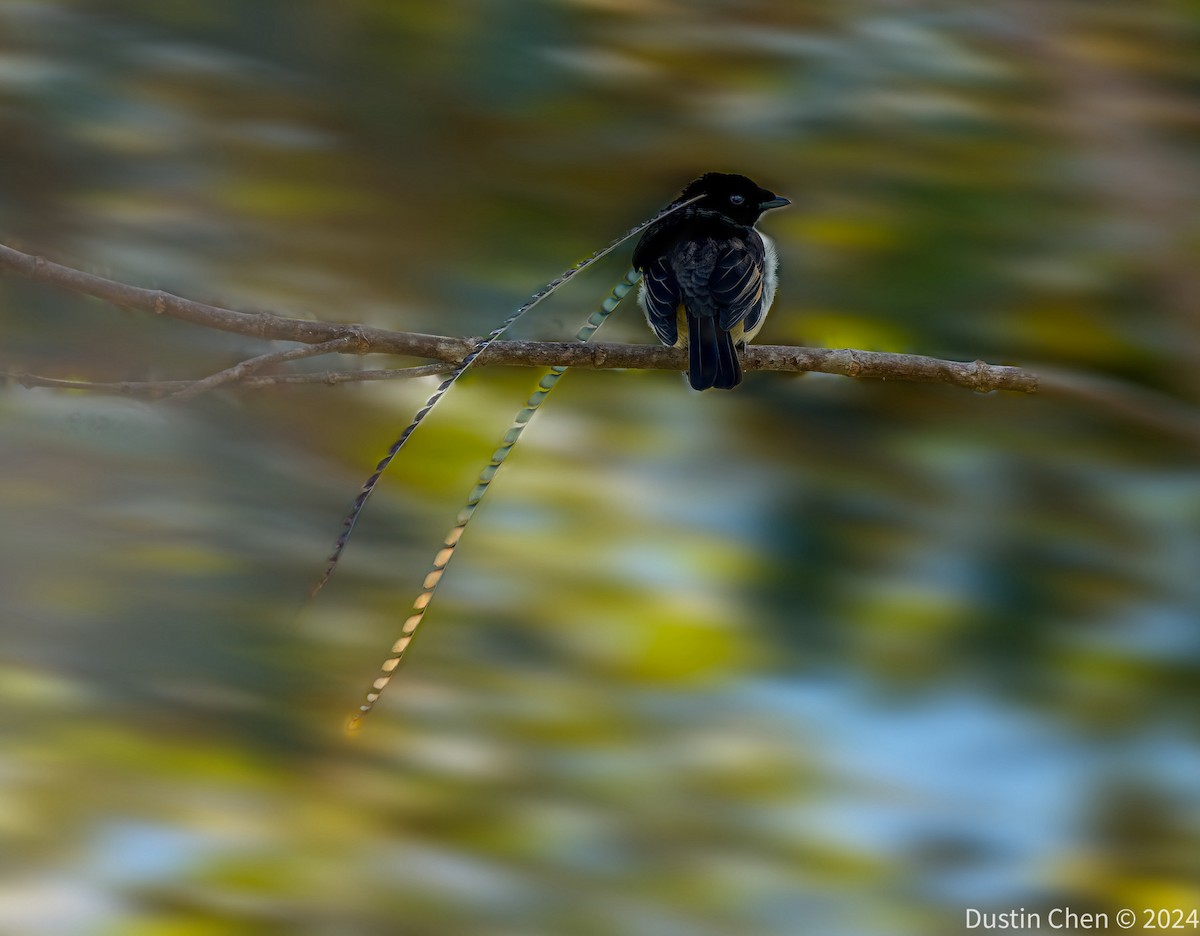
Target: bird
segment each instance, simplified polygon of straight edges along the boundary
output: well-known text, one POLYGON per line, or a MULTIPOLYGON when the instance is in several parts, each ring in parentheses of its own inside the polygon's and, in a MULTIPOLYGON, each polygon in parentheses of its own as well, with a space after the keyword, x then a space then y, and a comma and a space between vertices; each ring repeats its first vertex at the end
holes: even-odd
POLYGON ((695 201, 648 227, 633 250, 633 267, 642 275, 639 299, 650 326, 663 345, 688 347, 687 381, 694 390, 732 389, 742 382, 742 370, 736 349, 752 339, 761 328, 775 296, 777 259, 773 242, 755 227, 764 212, 791 204, 790 200, 762 187, 743 175, 709 171, 687 185, 676 202, 695 201))

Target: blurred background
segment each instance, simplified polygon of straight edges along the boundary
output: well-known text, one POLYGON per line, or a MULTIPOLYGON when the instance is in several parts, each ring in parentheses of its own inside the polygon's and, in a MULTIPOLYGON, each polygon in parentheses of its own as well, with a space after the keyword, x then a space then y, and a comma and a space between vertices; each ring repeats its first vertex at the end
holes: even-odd
MULTIPOLYGON (((474 478, 540 374, 528 368, 477 368, 459 383, 385 477, 328 589, 296 616, 363 478, 435 384, 427 380, 215 392, 187 406, 8 385, 0 391, 0 933, 144 936, 228 934, 740 934, 950 934, 964 931, 964 910, 1200 907, 1200 451, 1099 405, 821 376, 752 373, 737 392, 693 394, 673 372, 571 372, 538 416, 477 514, 404 668, 354 743, 342 735, 474 478)), ((1189 408, 1200 402, 1198 7, 1182 0, 1135 3, 669 0, 68 2, 0 0, 0 242, 119 280, 240 308, 450 335, 482 335, 548 279, 654 212, 703 170, 741 171, 795 202, 762 222, 780 250, 782 286, 760 342, 853 347, 1066 369, 1115 380, 1189 408)), ((0 369, 90 380, 197 378, 268 349, 258 342, 120 310, 8 276, 0 280, 0 369)), ((626 270, 629 246, 578 278, 520 324, 523 337, 568 339, 626 270)), ((631 300, 597 338, 652 341, 631 300)), ((342 358, 341 367, 399 366, 414 361, 342 358)))

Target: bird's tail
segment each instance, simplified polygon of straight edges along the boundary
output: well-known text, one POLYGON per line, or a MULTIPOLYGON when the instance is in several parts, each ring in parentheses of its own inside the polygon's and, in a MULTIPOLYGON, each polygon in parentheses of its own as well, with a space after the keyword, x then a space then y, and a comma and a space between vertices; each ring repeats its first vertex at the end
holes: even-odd
POLYGON ((711 388, 731 389, 742 381, 742 371, 736 352, 732 335, 720 327, 716 318, 712 316, 695 316, 688 314, 689 382, 693 389, 702 390, 711 388))

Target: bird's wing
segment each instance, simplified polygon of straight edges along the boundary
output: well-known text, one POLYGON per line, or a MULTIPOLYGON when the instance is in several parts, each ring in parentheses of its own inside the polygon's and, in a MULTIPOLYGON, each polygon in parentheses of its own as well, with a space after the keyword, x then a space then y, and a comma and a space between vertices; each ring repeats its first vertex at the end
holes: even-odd
POLYGON ((680 286, 666 257, 660 257, 650 264, 643 273, 643 288, 640 295, 648 321, 660 341, 665 345, 674 346, 678 339, 677 311, 681 301, 680 286))
POLYGON ((728 243, 718 256, 708 280, 708 286, 719 312, 719 326, 728 331, 748 317, 753 321, 759 316, 763 305, 765 278, 765 249, 760 238, 755 235, 744 239, 739 238, 728 243))

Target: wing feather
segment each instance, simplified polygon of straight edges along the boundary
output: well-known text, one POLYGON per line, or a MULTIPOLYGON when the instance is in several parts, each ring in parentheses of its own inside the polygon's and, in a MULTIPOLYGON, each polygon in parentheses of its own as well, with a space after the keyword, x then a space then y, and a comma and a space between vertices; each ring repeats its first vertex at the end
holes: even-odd
POLYGON ((709 280, 709 286, 719 310, 719 324, 722 329, 729 330, 748 317, 755 321, 762 312, 764 293, 764 265, 765 253, 761 240, 755 236, 730 244, 718 257, 709 280))
POLYGON ((642 280, 642 287, 639 297, 649 323, 659 340, 665 345, 674 346, 678 339, 677 311, 682 300, 679 284, 666 257, 655 260, 645 271, 642 280))

